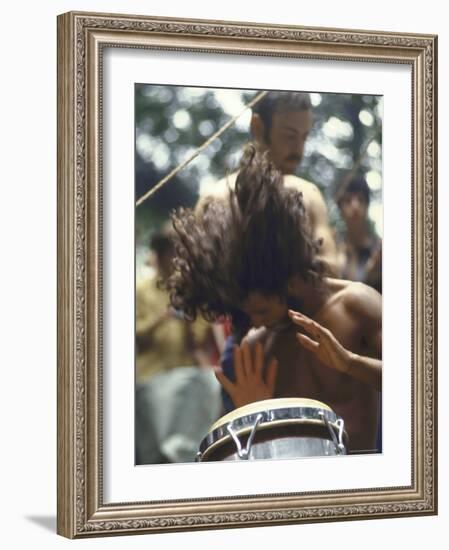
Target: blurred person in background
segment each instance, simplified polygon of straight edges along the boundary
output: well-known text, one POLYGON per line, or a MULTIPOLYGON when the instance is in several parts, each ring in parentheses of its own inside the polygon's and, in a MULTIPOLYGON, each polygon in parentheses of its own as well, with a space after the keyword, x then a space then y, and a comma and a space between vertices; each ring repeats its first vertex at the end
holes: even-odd
POLYGON ((171 273, 174 251, 171 230, 166 228, 153 235, 150 244, 150 261, 155 271, 154 275, 139 281, 136 287, 136 423, 135 429, 136 441, 136 464, 193 461, 200 442, 211 424, 218 418, 221 411, 221 401, 219 387, 214 377, 212 365, 218 362, 219 355, 215 344, 211 326, 202 319, 190 324, 169 305, 169 296, 162 286, 171 273))
MULTIPOLYGON (((339 251, 339 260, 342 278, 350 280, 362 282, 382 293, 382 240, 376 233, 373 222, 368 218, 368 212, 371 196, 370 189, 364 177, 356 177, 346 180, 341 186, 336 198, 340 213, 345 223, 345 230, 338 243, 339 251)), ((376 448, 382 451, 382 428, 381 399, 379 396, 379 410, 378 427, 376 439, 376 448)))
POLYGON ((376 233, 373 225, 368 216, 368 210, 370 203, 370 189, 366 181, 362 176, 351 180, 347 184, 343 184, 337 196, 337 202, 342 217, 345 223, 345 231, 339 243, 339 260, 342 278, 362 282, 382 293, 382 240, 376 233))

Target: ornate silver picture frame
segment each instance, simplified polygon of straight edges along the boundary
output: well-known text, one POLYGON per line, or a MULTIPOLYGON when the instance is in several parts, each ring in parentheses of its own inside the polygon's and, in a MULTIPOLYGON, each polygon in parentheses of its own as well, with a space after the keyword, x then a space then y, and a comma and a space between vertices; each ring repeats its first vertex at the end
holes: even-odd
MULTIPOLYGON (((409 34, 240 23, 70 12, 58 17, 58 527, 58 533, 69 538, 201 529, 211 529, 312 522, 428 515, 437 513, 437 175, 437 36, 409 34), (103 330, 105 309, 103 247, 105 227, 103 221, 104 197, 103 114, 103 59, 108 48, 130 51, 188 52, 222 56, 238 55, 247 60, 260 57, 350 63, 359 66, 376 63, 393 67, 399 65, 410 68, 411 109, 410 179, 411 203, 407 207, 410 214, 411 258, 411 310, 403 312, 411 326, 411 350, 407 350, 411 385, 404 389, 404 399, 411 400, 409 424, 403 428, 411 432, 409 459, 411 483, 404 485, 279 492, 267 492, 261 483, 260 494, 219 494, 205 497, 153 498, 149 471, 148 495, 144 500, 110 501, 105 499, 105 466, 104 427, 108 412, 104 407, 104 372, 107 367, 104 352, 103 330)), ((191 467, 204 468, 203 463, 191 467)))

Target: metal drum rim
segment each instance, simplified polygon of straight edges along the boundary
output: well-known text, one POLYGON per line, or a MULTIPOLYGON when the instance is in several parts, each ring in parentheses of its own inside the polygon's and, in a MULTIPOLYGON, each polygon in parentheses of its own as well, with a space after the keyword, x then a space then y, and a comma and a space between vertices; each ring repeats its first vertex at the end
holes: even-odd
MULTIPOLYGON (((305 425, 320 424, 326 426, 324 420, 320 413, 326 416, 330 424, 334 425, 339 418, 334 411, 328 407, 325 410, 317 407, 287 407, 283 408, 278 408, 260 412, 265 416, 257 429, 260 431, 265 430, 279 426, 292 424, 305 425)), ((228 422, 221 424, 215 429, 207 434, 203 439, 200 444, 199 450, 201 454, 201 460, 208 456, 212 451, 221 446, 232 439, 227 430, 228 422)), ((257 413, 234 418, 234 430, 238 436, 246 434, 250 432, 255 421, 257 413)), ((346 430, 343 435, 347 438, 346 430)))

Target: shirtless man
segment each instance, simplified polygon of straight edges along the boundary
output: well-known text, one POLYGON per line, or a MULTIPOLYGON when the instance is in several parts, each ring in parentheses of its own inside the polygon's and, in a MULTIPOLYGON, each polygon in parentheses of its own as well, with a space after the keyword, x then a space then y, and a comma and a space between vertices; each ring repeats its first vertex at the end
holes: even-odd
POLYGON ((218 373, 217 377, 237 407, 247 403, 273 397, 303 397, 317 399, 327 404, 344 419, 350 440, 348 449, 352 452, 375 450, 375 443, 382 372, 381 355, 381 297, 375 290, 363 284, 323 277, 322 263, 317 256, 319 248, 311 233, 301 195, 294 189, 283 185, 282 176, 267 159, 250 148, 245 154, 235 188, 226 199, 210 199, 201 212, 180 211, 173 218, 178 241, 174 272, 168 281, 172 304, 193 319, 198 312, 210 320, 228 315, 243 334, 253 327, 241 345, 234 348, 235 378, 218 373))
MULTIPOLYGON (((268 152, 270 158, 283 175, 284 185, 302 192, 304 204, 307 212, 314 237, 322 240, 320 254, 329 272, 334 274, 338 272, 337 250, 334 235, 329 225, 327 208, 321 193, 316 185, 306 180, 293 175, 303 157, 306 140, 311 130, 313 122, 312 107, 309 94, 300 92, 283 92, 271 91, 253 107, 250 125, 251 133, 254 139, 255 145, 260 152, 268 152)), ((230 189, 234 189, 238 172, 234 172, 206 189, 200 190, 200 199, 197 207, 200 211, 209 196, 225 197, 230 189)))

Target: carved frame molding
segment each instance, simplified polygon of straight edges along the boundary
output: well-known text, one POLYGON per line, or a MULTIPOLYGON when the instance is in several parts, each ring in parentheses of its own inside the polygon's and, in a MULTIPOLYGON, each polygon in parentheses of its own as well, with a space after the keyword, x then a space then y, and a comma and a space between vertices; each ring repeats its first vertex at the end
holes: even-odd
POLYGON ((437 162, 437 36, 214 21, 205 21, 71 12, 58 17, 58 533, 71 538, 99 535, 264 525, 433 514, 437 513, 437 404, 436 400, 437 298, 436 170, 437 162), (227 54, 281 56, 319 59, 410 64, 412 71, 412 270, 413 286, 412 307, 412 429, 412 486, 406 487, 259 496, 225 497, 159 502, 102 504, 102 255, 102 188, 101 129, 102 51, 104 47, 149 48, 227 54))

